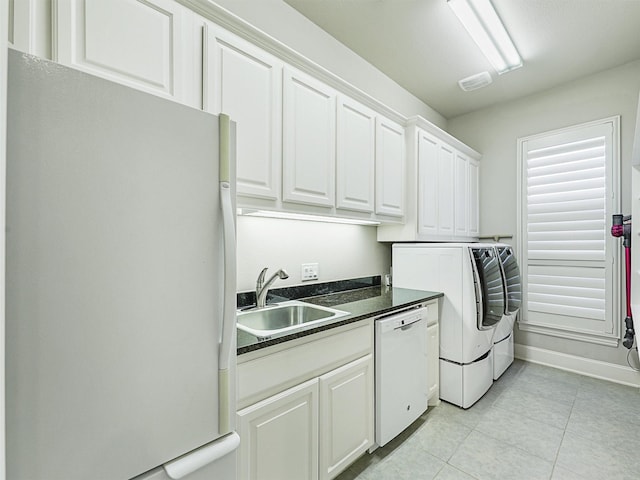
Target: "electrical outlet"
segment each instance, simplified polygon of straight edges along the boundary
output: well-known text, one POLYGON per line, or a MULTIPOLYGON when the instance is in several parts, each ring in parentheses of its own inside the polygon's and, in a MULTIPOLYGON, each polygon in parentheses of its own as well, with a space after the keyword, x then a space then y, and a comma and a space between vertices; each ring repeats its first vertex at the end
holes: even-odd
POLYGON ((304 281, 317 280, 319 277, 319 263, 309 263, 307 264, 301 264, 301 280, 304 281))

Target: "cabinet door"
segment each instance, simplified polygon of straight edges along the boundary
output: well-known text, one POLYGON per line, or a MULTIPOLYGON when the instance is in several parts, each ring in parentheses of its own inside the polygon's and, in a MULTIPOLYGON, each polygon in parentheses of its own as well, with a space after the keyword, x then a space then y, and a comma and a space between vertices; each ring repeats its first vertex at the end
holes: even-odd
POLYGON ((427 368, 428 394, 428 405, 437 405, 439 401, 439 325, 436 323, 427 327, 427 359, 428 363, 427 368))
MULTIPOLYGON (((63 64, 130 86, 201 108, 201 93, 193 91, 191 80, 195 76, 201 79, 201 63, 197 59, 191 28, 196 28, 195 15, 172 0, 65 0, 55 2, 54 18, 56 27, 54 33, 53 58, 63 64)), ((200 31, 200 49, 202 40, 200 31)))
POLYGON ((347 97, 340 96, 338 100, 337 121, 337 207, 359 211, 372 212, 374 208, 375 116, 374 112, 347 97))
POLYGON ((419 130, 418 137, 418 198, 419 202, 418 209, 418 232, 422 235, 438 235, 438 155, 440 147, 439 142, 433 137, 419 130))
POLYGON ((454 233, 454 206, 455 202, 454 189, 454 149, 445 144, 440 144, 438 154, 438 166, 437 171, 438 187, 438 234, 442 236, 452 236, 454 233))
POLYGON ((237 192, 245 195, 276 200, 280 189, 281 138, 282 80, 282 63, 274 57, 245 41, 211 24, 207 24, 207 55, 204 68, 204 109, 216 114, 227 113, 236 124, 237 192))
POLYGON ((238 480, 279 480, 288 479, 305 480, 318 478, 318 380, 313 379, 244 409, 238 412, 238 427, 241 440, 238 458, 238 480))
POLYGON ((469 158, 459 152, 455 152, 455 166, 454 187, 455 202, 454 204, 455 212, 454 219, 455 235, 465 237, 469 235, 469 191, 468 186, 469 158))
POLYGON ((468 205, 468 216, 469 228, 468 232, 469 236, 475 237, 479 236, 479 162, 473 159, 469 159, 469 170, 468 205))
POLYGON ((332 207, 334 203, 335 177, 335 154, 336 94, 330 87, 307 75, 290 68, 284 67, 283 120, 283 201, 332 207))
POLYGON ((370 354, 320 377, 320 479, 328 480, 336 476, 354 461, 374 443, 374 419, 373 358, 370 354))
POLYGON ((405 144, 403 127, 382 117, 378 117, 376 133, 376 213, 400 217, 404 215, 405 192, 404 188, 405 162, 405 144))

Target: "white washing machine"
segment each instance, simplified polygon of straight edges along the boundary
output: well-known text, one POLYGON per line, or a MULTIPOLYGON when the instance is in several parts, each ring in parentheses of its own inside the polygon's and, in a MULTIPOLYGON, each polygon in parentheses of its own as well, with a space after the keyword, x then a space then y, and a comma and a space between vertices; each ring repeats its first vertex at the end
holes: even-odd
POLYGON ((470 408, 493 384, 493 339, 496 326, 504 314, 505 294, 499 260, 493 245, 474 243, 415 243, 411 244, 394 244, 392 261, 394 286, 400 287, 443 292, 445 296, 441 299, 440 338, 440 398, 463 408, 470 408))
POLYGON ((493 375, 495 381, 499 378, 513 362, 514 356, 514 335, 513 333, 515 321, 521 304, 521 277, 519 267, 512 247, 505 244, 496 244, 495 246, 500 262, 506 295, 505 312, 502 318, 498 324, 495 331, 493 352, 494 370, 493 375))

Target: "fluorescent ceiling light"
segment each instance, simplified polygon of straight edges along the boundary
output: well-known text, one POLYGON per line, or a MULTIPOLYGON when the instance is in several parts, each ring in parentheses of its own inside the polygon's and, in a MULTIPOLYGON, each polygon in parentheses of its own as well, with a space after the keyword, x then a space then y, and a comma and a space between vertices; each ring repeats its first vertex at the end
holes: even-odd
POLYGON ((522 60, 506 30, 495 10, 490 0, 447 0, 449 5, 483 53, 499 74, 502 74, 522 66, 522 60))
POLYGON ((361 225, 378 225, 381 223, 376 221, 334 217, 303 214, 286 212, 262 210, 258 210, 239 208, 237 212, 238 215, 258 217, 296 220, 300 220, 320 222, 361 225))

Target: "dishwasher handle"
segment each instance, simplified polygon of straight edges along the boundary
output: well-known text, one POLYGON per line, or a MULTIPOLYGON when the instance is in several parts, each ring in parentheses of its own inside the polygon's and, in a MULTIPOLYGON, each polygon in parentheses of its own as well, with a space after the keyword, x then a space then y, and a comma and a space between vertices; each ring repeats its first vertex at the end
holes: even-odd
POLYGON ((422 308, 414 309, 410 311, 406 311, 401 313, 380 318, 375 320, 377 333, 382 334, 396 330, 408 330, 415 324, 419 323, 421 321, 426 319, 427 308, 422 308))
POLYGON ((423 320, 423 318, 419 316, 418 316, 408 320, 404 321, 403 320, 401 325, 397 326, 394 330, 398 330, 398 329, 403 331, 407 330, 411 328, 419 322, 423 320))

